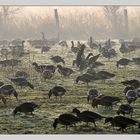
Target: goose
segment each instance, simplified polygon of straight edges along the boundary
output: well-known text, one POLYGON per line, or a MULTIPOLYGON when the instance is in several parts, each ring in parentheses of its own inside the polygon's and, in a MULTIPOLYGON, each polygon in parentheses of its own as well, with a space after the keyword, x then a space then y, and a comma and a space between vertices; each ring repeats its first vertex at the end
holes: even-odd
POLYGON ((104 106, 108 109, 110 109, 111 106, 111 109, 113 105, 115 105, 120 102, 121 98, 115 96, 111 96, 103 95, 104 96, 100 96, 98 99, 98 97, 92 100, 92 107, 95 108, 96 107, 97 109, 99 104, 100 105, 104 106))
POLYGON ((75 72, 71 69, 66 67, 62 67, 61 65, 57 65, 58 71, 61 75, 65 76, 69 76, 75 72))
POLYGON ((16 86, 27 87, 27 86, 30 87, 32 89, 34 89, 34 87, 31 83, 27 81, 27 79, 20 77, 14 77, 16 78, 12 78, 10 79, 12 83, 13 82, 16 86))
POLYGON ((115 77, 115 74, 105 71, 100 71, 96 74, 102 79, 109 79, 115 77))
POLYGON ((32 102, 26 102, 24 103, 23 103, 15 108, 13 111, 13 115, 15 116, 18 112, 28 114, 26 113, 31 113, 31 115, 35 115, 33 113, 33 111, 39 107, 40 106, 32 102))
POLYGON ((67 129, 67 127, 70 125, 76 125, 76 123, 80 122, 80 119, 77 117, 71 114, 65 113, 63 115, 62 113, 59 117, 54 120, 53 125, 54 130, 56 130, 58 124, 65 125, 66 127, 66 131, 67 129))
POLYGON ((65 66, 65 62, 63 58, 59 56, 55 56, 51 57, 51 59, 55 64, 58 63, 63 63, 65 66))
POLYGON ((53 94, 56 98, 56 101, 58 96, 59 96, 61 100, 62 98, 62 96, 65 95, 66 91, 66 89, 64 87, 60 86, 56 86, 51 89, 50 90, 48 94, 49 99, 53 94))
POLYGON ((118 69, 120 64, 121 65, 122 65, 126 67, 128 65, 129 65, 130 62, 134 62, 133 61, 125 58, 120 59, 119 61, 117 61, 116 65, 118 69))
POLYGON ((125 94, 130 90, 134 90, 136 89, 132 86, 128 86, 130 85, 126 86, 124 90, 123 91, 124 95, 125 94))
POLYGON ((18 94, 12 85, 2 85, 4 86, 0 87, 0 94, 3 95, 9 95, 13 94, 16 98, 17 100, 18 98, 18 94))
POLYGON ((125 95, 128 102, 130 105, 133 101, 134 103, 137 99, 137 92, 133 90, 128 90, 126 94, 125 95))
POLYGON ((136 57, 138 58, 132 58, 132 59, 135 63, 136 64, 140 64, 140 57, 136 57))
POLYGON ((86 73, 82 75, 77 77, 76 79, 76 83, 77 85, 79 81, 81 81, 85 83, 87 83, 87 87, 88 85, 88 83, 93 81, 94 80, 98 80, 98 77, 95 75, 93 75, 86 73))
POLYGON ((78 53, 79 49, 78 47, 74 47, 74 41, 71 41, 72 45, 71 47, 71 51, 74 53, 78 53))
POLYGON ((46 80, 47 79, 51 79, 53 77, 53 73, 52 72, 48 70, 44 70, 42 74, 41 74, 44 79, 46 80))
POLYGON ((95 98, 99 96, 99 94, 97 90, 95 89, 90 89, 88 93, 87 100, 88 102, 93 100, 95 98))
POLYGON ((80 120, 87 123, 87 127, 89 122, 95 123, 94 124, 95 128, 96 126, 96 121, 100 120, 106 117, 101 116, 101 115, 91 111, 85 111, 81 112, 76 108, 75 107, 72 111, 72 113, 75 113, 80 120))
POLYGON ((84 44, 82 44, 79 51, 77 53, 76 60, 74 60, 75 63, 78 68, 79 68, 81 64, 81 60, 82 62, 84 60, 83 55, 84 57, 84 51, 86 47, 84 44))
POLYGON ((120 82, 124 85, 127 86, 128 85, 132 86, 136 89, 140 87, 140 81, 136 79, 131 79, 133 80, 127 80, 120 82))
POLYGON ((15 77, 22 77, 26 79, 30 76, 29 75, 27 72, 23 71, 18 71, 15 73, 15 77))
POLYGON ((55 73, 56 67, 52 65, 39 65, 35 62, 32 63, 32 64, 37 72, 41 73, 45 70, 48 70, 52 72, 53 73, 55 73))
POLYGON ((125 131, 127 127, 130 127, 134 125, 135 127, 137 124, 139 129, 140 127, 140 126, 139 122, 129 118, 122 116, 117 116, 113 117, 109 117, 105 119, 105 125, 107 123, 111 123, 112 127, 119 127, 120 128, 119 131, 120 129, 123 133, 125 131))
POLYGON ((118 115, 123 114, 125 117, 125 114, 130 114, 132 119, 133 110, 133 106, 132 108, 129 104, 122 104, 121 106, 120 104, 118 111, 117 109, 117 113, 118 115))

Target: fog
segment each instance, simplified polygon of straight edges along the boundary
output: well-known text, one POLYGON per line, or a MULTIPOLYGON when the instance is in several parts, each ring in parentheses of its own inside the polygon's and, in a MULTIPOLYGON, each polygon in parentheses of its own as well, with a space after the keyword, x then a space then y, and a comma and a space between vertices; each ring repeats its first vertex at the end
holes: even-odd
POLYGON ((40 32, 44 32, 48 39, 57 38, 57 29, 55 17, 54 13, 54 9, 58 9, 59 18, 59 22, 60 39, 80 39, 78 40, 88 39, 90 35, 95 39, 108 39, 106 38, 118 39, 122 38, 127 39, 139 36, 140 34, 140 12, 139 7, 121 6, 108 7, 100 6, 84 6, 86 7, 80 6, 75 7, 69 6, 61 6, 57 7, 51 6, 41 6, 43 7, 35 6, 21 6, 17 7, 7 6, 0 6, 0 39, 13 39, 17 38, 30 39, 41 39, 41 35, 40 32), (124 14, 124 9, 127 9, 128 23, 128 27, 127 27, 124 14))

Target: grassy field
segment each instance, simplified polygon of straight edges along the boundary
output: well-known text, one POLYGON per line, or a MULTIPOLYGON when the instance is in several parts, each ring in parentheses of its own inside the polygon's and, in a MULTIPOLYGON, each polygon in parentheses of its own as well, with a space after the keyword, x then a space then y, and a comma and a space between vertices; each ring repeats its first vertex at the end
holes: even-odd
MULTIPOLYGON (((4 106, 2 102, 0 102, 0 134, 118 134, 122 132, 117 131, 108 125, 104 125, 104 120, 97 122, 97 127, 96 129, 92 123, 89 127, 85 127, 85 123, 78 124, 76 129, 69 127, 67 131, 66 131, 64 126, 58 124, 58 127, 55 131, 52 126, 53 121, 57 117, 62 113, 68 112, 71 113, 72 109, 76 107, 81 110, 89 110, 97 112, 105 116, 112 116, 116 115, 117 106, 110 111, 104 110, 104 108, 100 106, 98 109, 92 108, 91 104, 86 102, 88 101, 86 99, 88 91, 92 88, 96 88, 100 93, 108 95, 115 95, 123 98, 123 103, 127 103, 122 92, 124 88, 124 86, 120 84, 121 81, 135 78, 140 79, 140 66, 132 64, 126 68, 122 68, 116 69, 116 61, 121 58, 124 57, 130 58, 140 56, 140 50, 133 52, 130 54, 125 54, 124 56, 118 52, 118 56, 108 61, 108 59, 100 57, 98 61, 105 63, 105 66, 98 68, 97 71, 102 70, 106 70, 115 74, 116 74, 115 78, 110 79, 105 81, 105 83, 102 81, 94 81, 90 83, 88 88, 84 83, 75 84, 74 82, 77 76, 82 73, 76 71, 76 68, 73 68, 76 72, 68 78, 62 78, 57 71, 54 76, 51 80, 44 81, 36 71, 32 68, 32 62, 36 62, 40 64, 53 64, 49 58, 53 55, 59 55, 65 58, 66 66, 72 68, 72 61, 75 59, 75 54, 71 53, 70 48, 63 48, 57 45, 53 46, 49 52, 42 54, 41 55, 40 50, 30 47, 29 44, 26 44, 26 49, 31 51, 30 55, 25 56, 21 58, 22 62, 22 65, 16 67, 12 70, 11 68, 0 68, 0 78, 7 84, 12 84, 8 78, 13 76, 17 70, 23 70, 27 71, 30 75, 29 81, 35 86, 34 90, 27 88, 22 89, 13 85, 16 89, 19 95, 19 102, 12 96, 7 98, 7 106, 4 106), (14 118, 12 114, 13 109, 18 105, 27 101, 32 101, 42 106, 37 111, 36 109, 34 117, 30 116, 21 115, 14 118), (56 85, 60 85, 64 86, 67 91, 61 102, 59 100, 56 102, 55 98, 48 99, 47 95, 49 90, 56 85)), ((140 121, 140 100, 137 99, 136 103, 131 105, 134 107, 134 113, 133 118, 140 121)), ((132 128, 131 126, 126 133, 131 134, 139 134, 140 130, 136 127, 132 128)), ((97 54, 98 52, 89 48, 86 48, 86 55, 90 52, 97 54)), ((118 51, 119 44, 114 46, 118 51)))

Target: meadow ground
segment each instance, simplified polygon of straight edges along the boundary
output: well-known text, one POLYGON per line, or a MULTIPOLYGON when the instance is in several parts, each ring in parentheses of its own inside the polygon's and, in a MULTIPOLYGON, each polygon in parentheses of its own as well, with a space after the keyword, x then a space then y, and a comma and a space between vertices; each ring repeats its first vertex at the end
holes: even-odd
MULTIPOLYGON (((30 51, 30 55, 25 56, 21 58, 22 62, 22 65, 16 67, 12 70, 11 68, 0 68, 0 78, 7 84, 12 84, 8 78, 13 77, 14 73, 18 70, 23 70, 27 71, 30 75, 29 81, 35 86, 34 90, 27 88, 22 89, 13 85, 16 89, 19 94, 19 102, 12 96, 7 98, 7 106, 4 106, 0 100, 0 134, 118 134, 122 132, 117 131, 108 125, 104 125, 104 120, 97 122, 97 127, 96 129, 92 123, 89 127, 85 127, 85 123, 78 124, 76 129, 70 127, 66 131, 64 126, 58 124, 58 127, 55 131, 52 126, 53 121, 57 117, 62 113, 68 112, 71 113, 72 109, 76 107, 81 110, 89 110, 97 112, 105 116, 112 116, 116 115, 117 106, 114 107, 113 110, 107 111, 101 106, 97 109, 92 107, 90 103, 87 103, 87 99, 86 99, 88 91, 92 88, 96 88, 100 93, 108 95, 115 95, 123 98, 122 102, 126 104, 126 100, 122 92, 125 87, 119 83, 123 80, 126 80, 135 78, 140 79, 140 66, 132 64, 127 66, 126 70, 124 67, 117 69, 116 66, 116 61, 123 57, 131 58, 140 56, 140 50, 127 54, 123 55, 118 52, 118 56, 110 60, 102 57, 99 58, 99 61, 105 63, 105 66, 98 68, 97 71, 102 70, 106 70, 117 75, 113 78, 105 81, 92 81, 87 88, 86 84, 82 83, 75 84, 75 80, 77 76, 81 74, 81 72, 77 72, 73 66, 75 73, 69 77, 65 78, 61 77, 57 71, 54 76, 51 80, 44 81, 36 71, 32 68, 32 62, 36 62, 40 64, 53 64, 49 58, 53 55, 59 55, 65 58, 66 66, 72 68, 72 62, 76 56, 70 51, 70 48, 61 47, 57 45, 53 46, 49 52, 42 54, 41 55, 40 50, 32 48, 29 44, 26 44, 26 49, 30 51), (39 109, 34 112, 35 116, 33 117, 21 115, 14 118, 12 114, 13 109, 18 105, 27 101, 31 101, 41 105, 39 109), (54 97, 49 100, 47 95, 49 90, 57 84, 64 86, 67 91, 65 96, 62 98, 62 102, 56 101, 54 97)), ((140 99, 138 99, 135 104, 131 104, 134 108, 134 112, 133 119, 140 121, 140 99)), ((137 126, 128 129, 126 133, 131 134, 139 134, 140 130, 137 126)), ((86 55, 90 52, 96 54, 99 52, 86 47, 86 55)), ((119 44, 114 46, 118 51, 119 44)))

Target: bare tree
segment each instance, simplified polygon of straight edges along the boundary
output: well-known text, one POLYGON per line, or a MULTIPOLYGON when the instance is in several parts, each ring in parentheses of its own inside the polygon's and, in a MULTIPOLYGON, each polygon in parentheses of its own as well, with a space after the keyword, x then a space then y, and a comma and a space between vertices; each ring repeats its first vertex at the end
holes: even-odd
POLYGON ((120 8, 122 7, 118 6, 104 6, 103 11, 104 9, 104 13, 108 20, 109 20, 110 24, 109 28, 110 28, 115 38, 120 30, 121 23, 121 19, 120 8))
POLYGON ((17 8, 12 6, 1 6, 0 9, 0 22, 1 20, 0 25, 1 23, 0 27, 1 25, 1 29, 3 32, 3 36, 7 37, 7 33, 9 29, 8 26, 9 21, 11 18, 12 20, 14 16, 20 12, 21 8, 22 7, 18 8, 20 7, 17 8))

